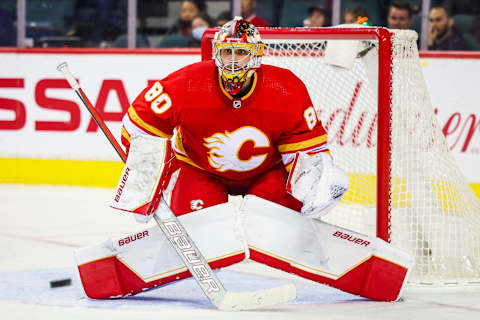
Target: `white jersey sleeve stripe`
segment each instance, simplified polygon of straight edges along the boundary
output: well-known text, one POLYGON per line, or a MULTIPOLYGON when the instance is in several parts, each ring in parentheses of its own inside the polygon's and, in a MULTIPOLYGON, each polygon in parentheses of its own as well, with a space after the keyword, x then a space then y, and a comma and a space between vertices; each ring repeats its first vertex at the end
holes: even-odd
POLYGON ((125 129, 130 136, 132 136, 132 134, 142 134, 149 135, 148 133, 139 127, 134 123, 131 120, 128 115, 129 114, 125 114, 122 120, 122 123, 125 129))

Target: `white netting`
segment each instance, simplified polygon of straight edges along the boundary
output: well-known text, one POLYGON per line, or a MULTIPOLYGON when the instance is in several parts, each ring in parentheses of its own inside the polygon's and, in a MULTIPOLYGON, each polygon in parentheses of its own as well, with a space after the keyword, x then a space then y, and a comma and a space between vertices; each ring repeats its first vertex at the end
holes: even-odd
MULTIPOLYGON (((319 36, 314 40, 275 39, 269 41, 268 36, 263 39, 266 45, 263 63, 290 69, 303 80, 309 91, 318 115, 328 133, 328 143, 337 164, 348 172, 350 180, 350 190, 337 208, 326 217, 325 221, 374 236, 376 224, 377 130, 391 137, 391 223, 390 236, 392 244, 411 249, 416 255, 416 264, 411 278, 412 282, 443 282, 453 280, 480 281, 480 203, 465 180, 449 152, 433 111, 425 85, 416 47, 416 33, 412 31, 395 31, 392 39, 393 53, 391 60, 392 66, 391 128, 377 128, 378 88, 378 41, 358 41, 359 51, 363 51, 355 60, 351 69, 341 69, 325 64, 324 53, 328 43, 319 36)), ((389 168, 377 168, 384 171, 389 168)))

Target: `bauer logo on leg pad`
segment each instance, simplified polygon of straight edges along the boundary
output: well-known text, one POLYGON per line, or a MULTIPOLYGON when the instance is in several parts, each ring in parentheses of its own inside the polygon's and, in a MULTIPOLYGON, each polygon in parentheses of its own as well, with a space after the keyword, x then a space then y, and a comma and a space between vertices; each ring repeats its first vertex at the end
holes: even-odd
POLYGON ((338 238, 347 240, 356 244, 362 245, 366 247, 370 245, 370 242, 355 236, 339 231, 337 231, 332 234, 334 237, 338 237, 338 238))
POLYGON ((129 236, 119 240, 118 243, 119 246, 122 246, 134 241, 141 239, 145 237, 149 236, 148 230, 144 230, 146 231, 140 232, 132 236, 129 236))

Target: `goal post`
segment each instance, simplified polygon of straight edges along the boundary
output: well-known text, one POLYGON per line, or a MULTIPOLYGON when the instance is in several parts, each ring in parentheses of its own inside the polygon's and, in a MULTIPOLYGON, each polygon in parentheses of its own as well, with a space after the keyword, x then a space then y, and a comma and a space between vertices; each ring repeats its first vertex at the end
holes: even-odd
MULTIPOLYGON (((265 45, 263 63, 290 69, 304 82, 308 89, 318 116, 328 133, 328 144, 336 163, 347 171, 350 181, 349 190, 338 206, 323 221, 381 238, 395 245, 409 249, 415 254, 415 264, 411 279, 413 283, 480 283, 480 203, 463 176, 449 151, 437 121, 425 84, 418 54, 416 32, 409 30, 389 30, 384 27, 348 26, 327 28, 258 28, 265 45), (351 61, 347 61, 349 49, 352 53, 351 61), (337 65, 331 60, 345 59, 337 65)), ((202 60, 212 59, 212 40, 216 29, 208 29, 202 40, 202 60)))

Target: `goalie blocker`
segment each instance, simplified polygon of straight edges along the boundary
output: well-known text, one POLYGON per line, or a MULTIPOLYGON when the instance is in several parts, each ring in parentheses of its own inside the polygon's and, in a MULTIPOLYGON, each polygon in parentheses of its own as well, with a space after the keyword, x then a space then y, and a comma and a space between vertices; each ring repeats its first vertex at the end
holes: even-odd
MULTIPOLYGON (((216 269, 228 266, 249 258, 253 260, 290 273, 358 295, 375 300, 393 301, 399 298, 413 260, 412 255, 377 238, 371 237, 302 216, 297 212, 254 196, 249 195, 244 198, 242 205, 237 207, 230 203, 221 204, 178 217, 205 256, 211 267, 216 269)), ((115 298, 138 293, 151 288, 189 277, 190 273, 160 230, 155 227, 144 229, 123 237, 110 239, 96 246, 79 249, 74 254, 83 286, 87 297, 97 299, 115 298)))

